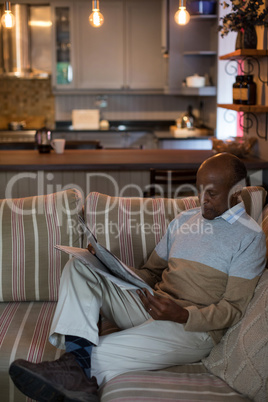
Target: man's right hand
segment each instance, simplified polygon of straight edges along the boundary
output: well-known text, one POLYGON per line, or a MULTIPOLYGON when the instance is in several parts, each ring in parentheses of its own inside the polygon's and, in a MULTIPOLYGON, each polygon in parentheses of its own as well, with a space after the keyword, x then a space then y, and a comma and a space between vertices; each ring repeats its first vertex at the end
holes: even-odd
POLYGON ((93 254, 94 256, 96 253, 96 252, 92 245, 91 244, 90 242, 87 247, 89 252, 93 254))

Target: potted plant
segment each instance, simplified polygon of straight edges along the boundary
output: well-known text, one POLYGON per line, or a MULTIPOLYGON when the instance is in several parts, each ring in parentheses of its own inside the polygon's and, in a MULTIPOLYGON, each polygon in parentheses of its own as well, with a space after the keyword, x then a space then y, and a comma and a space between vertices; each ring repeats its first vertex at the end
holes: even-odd
POLYGON ((222 37, 226 36, 230 31, 234 31, 238 33, 236 43, 236 49, 240 49, 244 48, 251 49, 256 49, 257 45, 257 36, 255 26, 268 26, 268 7, 261 8, 264 6, 264 1, 260 0, 230 0, 231 4, 228 4, 225 0, 221 5, 225 8, 231 7, 233 11, 220 18, 222 22, 218 29, 222 37))

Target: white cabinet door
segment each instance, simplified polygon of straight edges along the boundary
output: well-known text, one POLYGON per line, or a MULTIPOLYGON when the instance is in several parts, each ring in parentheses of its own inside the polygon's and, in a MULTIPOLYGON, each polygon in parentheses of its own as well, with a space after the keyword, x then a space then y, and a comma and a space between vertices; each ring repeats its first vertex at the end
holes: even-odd
POLYGON ((131 89, 160 89, 164 87, 164 62, 161 50, 161 39, 162 32, 161 28, 162 20, 162 0, 126 0, 126 85, 131 89))
MULTIPOLYGON (((164 61, 161 51, 162 9, 162 0, 101 0, 100 5, 100 10, 104 17, 104 24, 99 28, 95 28, 90 25, 88 18, 91 13, 91 1, 79 1, 72 3, 63 1, 60 5, 68 8, 70 16, 70 44, 73 72, 73 78, 71 83, 65 84, 58 82, 54 79, 57 89, 106 90, 120 91, 125 90, 160 90, 164 88, 164 61)), ((56 74, 56 62, 54 62, 54 75, 56 74)), ((54 28, 54 36, 56 39, 56 28, 54 28)), ((55 5, 53 8, 55 16, 55 5)))
POLYGON ((76 8, 76 38, 75 42, 76 68, 75 79, 77 88, 85 89, 132 90, 162 89, 164 85, 164 63, 161 52, 161 24, 162 0, 102 0, 100 4, 100 10, 104 17, 104 22, 101 28, 93 28, 87 20, 91 10, 88 3, 77 2, 76 8))
POLYGON ((77 70, 75 75, 77 88, 92 89, 119 89, 123 86, 124 68, 124 56, 123 52, 124 42, 123 28, 124 22, 124 17, 123 13, 124 9, 122 0, 102 0, 100 3, 100 10, 104 17, 104 24, 99 28, 95 28, 90 25, 88 19, 91 12, 91 2, 81 2, 77 3, 76 28, 76 38, 75 42, 76 50, 77 70))
POLYGON ((52 64, 53 68, 52 79, 53 88, 67 90, 75 88, 75 83, 73 79, 73 71, 75 71, 74 49, 73 45, 74 41, 74 28, 73 21, 74 9, 72 1, 62 2, 56 2, 51 5, 52 15, 51 13, 52 21, 52 32, 53 42, 51 47, 52 55, 52 64))

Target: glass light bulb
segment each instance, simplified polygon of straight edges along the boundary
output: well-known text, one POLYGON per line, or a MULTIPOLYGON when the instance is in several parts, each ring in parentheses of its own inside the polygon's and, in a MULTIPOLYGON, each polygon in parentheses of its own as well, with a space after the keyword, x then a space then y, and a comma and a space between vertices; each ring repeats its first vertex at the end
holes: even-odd
POLYGON ((13 27, 15 23, 15 19, 13 14, 12 14, 10 10, 6 10, 2 16, 1 19, 1 24, 6 28, 11 28, 13 27))
POLYGON ((181 25, 185 25, 189 22, 190 18, 190 15, 186 9, 186 7, 179 7, 179 9, 175 14, 174 18, 177 24, 181 25))
POLYGON ((92 26, 98 28, 96 27, 100 27, 103 23, 104 22, 104 18, 102 14, 100 13, 98 9, 94 9, 91 11, 93 11, 89 17, 89 21, 92 26))

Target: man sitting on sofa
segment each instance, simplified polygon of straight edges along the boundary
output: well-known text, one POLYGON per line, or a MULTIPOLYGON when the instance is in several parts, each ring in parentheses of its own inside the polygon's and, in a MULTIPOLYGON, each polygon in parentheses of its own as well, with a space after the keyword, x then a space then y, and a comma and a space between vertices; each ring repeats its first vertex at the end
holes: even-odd
POLYGON ((23 393, 38 401, 66 400, 71 401, 92 401, 96 399, 97 383, 101 386, 113 377, 128 371, 161 369, 170 366, 196 362, 208 355, 214 344, 218 343, 226 330, 241 319, 252 296, 258 280, 264 269, 266 250, 264 234, 258 224, 246 214, 240 195, 247 173, 244 164, 235 156, 223 152, 208 159, 200 166, 197 175, 197 184, 201 207, 182 212, 170 224, 165 235, 158 244, 143 268, 135 271, 155 290, 152 296, 147 290, 136 292, 122 289, 90 269, 74 258, 67 263, 62 275, 58 302, 51 329, 50 342, 57 347, 67 350, 60 359, 53 362, 31 363, 24 360, 16 360, 10 367, 10 374, 14 382, 23 393), (100 309, 104 316, 117 324, 121 331, 99 337, 98 324, 100 309))

